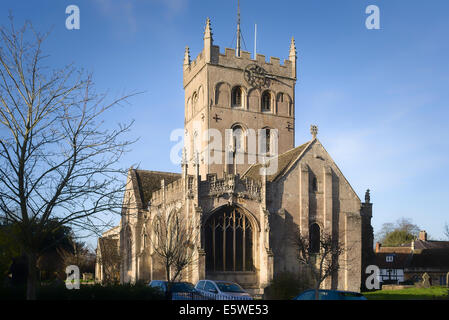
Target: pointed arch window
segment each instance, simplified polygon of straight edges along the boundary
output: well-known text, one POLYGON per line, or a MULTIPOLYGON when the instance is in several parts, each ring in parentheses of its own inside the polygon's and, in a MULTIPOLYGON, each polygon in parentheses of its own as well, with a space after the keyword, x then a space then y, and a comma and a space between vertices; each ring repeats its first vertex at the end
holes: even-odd
POLYGON ((311 253, 319 253, 320 249, 320 240, 321 232, 320 227, 317 223, 313 223, 309 228, 309 249, 311 253))
POLYGON ((128 226, 126 230, 126 244, 127 256, 127 269, 130 270, 132 269, 132 235, 130 227, 128 226))
POLYGON ((194 92, 193 96, 192 97, 192 104, 193 108, 192 108, 194 113, 197 112, 198 108, 197 103, 198 105, 198 96, 197 92, 194 92))
POLYGON ((206 223, 205 230, 206 269, 211 272, 224 272, 253 271, 253 231, 251 223, 243 212, 237 208, 229 206, 219 211, 210 217, 206 223))
POLYGON ((313 177, 312 182, 312 190, 313 192, 317 192, 318 190, 318 185, 317 178, 315 177, 313 177))

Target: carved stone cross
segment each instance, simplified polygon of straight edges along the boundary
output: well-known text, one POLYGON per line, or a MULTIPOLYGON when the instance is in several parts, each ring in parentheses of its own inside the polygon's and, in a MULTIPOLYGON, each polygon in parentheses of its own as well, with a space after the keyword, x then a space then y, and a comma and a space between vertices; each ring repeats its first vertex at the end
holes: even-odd
POLYGON ((222 120, 219 116, 218 118, 218 114, 214 114, 216 115, 212 118, 217 122, 220 120, 222 120))

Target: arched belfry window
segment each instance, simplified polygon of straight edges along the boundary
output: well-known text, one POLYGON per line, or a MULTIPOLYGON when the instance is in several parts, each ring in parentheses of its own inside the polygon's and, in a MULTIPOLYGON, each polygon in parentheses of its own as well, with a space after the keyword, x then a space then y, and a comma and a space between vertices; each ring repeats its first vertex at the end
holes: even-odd
POLYGON ((205 227, 206 268, 208 272, 232 272, 253 271, 253 229, 251 224, 246 215, 240 209, 229 206, 220 210, 211 216, 207 221, 205 227))
POLYGON ((271 111, 272 106, 271 105, 272 100, 271 98, 271 94, 269 91, 265 91, 262 96, 262 110, 263 112, 267 112, 271 111))
POLYGON ((232 89, 232 107, 238 108, 243 107, 243 91, 242 87, 238 86, 232 89))
POLYGON ((237 125, 232 128, 233 130, 233 140, 234 152, 244 152, 244 132, 243 128, 239 125, 237 125))
POLYGON ((193 108, 192 108, 194 113, 198 111, 198 94, 195 92, 192 97, 192 102, 193 108))
POLYGON ((309 228, 309 249, 311 253, 319 253, 320 249, 320 240, 321 232, 320 227, 317 223, 313 223, 309 228))
POLYGON ((265 144, 260 147, 265 148, 264 151, 262 148, 261 153, 262 154, 269 154, 271 150, 271 129, 269 128, 266 128, 262 129, 262 134, 264 135, 265 143, 265 144))

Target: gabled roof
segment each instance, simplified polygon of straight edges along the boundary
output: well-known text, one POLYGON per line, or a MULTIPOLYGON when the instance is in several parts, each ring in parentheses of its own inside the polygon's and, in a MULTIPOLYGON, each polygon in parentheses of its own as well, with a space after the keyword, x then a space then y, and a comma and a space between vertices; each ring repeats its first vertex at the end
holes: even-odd
POLYGON ((415 250, 418 249, 423 249, 421 250, 428 249, 444 249, 449 250, 449 241, 434 241, 430 240, 426 241, 418 239, 414 241, 414 246, 415 250))
MULTIPOLYGON (((306 143, 277 156, 278 157, 269 161, 278 161, 278 167, 276 172, 272 175, 267 175, 267 181, 272 182, 297 160, 311 142, 306 143)), ((262 167, 262 163, 252 165, 243 175, 242 178, 248 177, 254 180, 261 180, 260 170, 262 167)))
POLYGON ((437 268, 449 270, 449 241, 426 241, 417 239, 412 242, 395 247, 381 247, 379 251, 376 254, 376 264, 381 268, 411 269, 418 268, 437 268), (393 263, 386 262, 386 256, 390 255, 394 255, 393 263))
POLYGON ((406 267, 409 263, 410 260, 412 256, 411 256, 410 252, 406 253, 377 253, 375 256, 375 265, 382 269, 402 269, 406 267), (393 260, 392 262, 388 262, 387 260, 387 256, 393 256, 393 260))
POLYGON ((141 208, 146 208, 149 201, 153 192, 159 190, 161 187, 161 180, 165 180, 166 185, 171 183, 181 178, 181 174, 177 173, 164 172, 141 170, 135 169, 131 169, 130 171, 132 183, 134 187, 134 190, 137 201, 140 202, 141 208))

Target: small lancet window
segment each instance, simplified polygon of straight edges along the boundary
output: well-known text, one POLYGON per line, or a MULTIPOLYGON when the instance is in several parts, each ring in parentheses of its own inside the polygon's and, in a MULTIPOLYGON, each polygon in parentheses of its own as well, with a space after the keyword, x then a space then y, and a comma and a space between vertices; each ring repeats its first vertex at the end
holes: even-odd
POLYGON ((269 128, 265 128, 265 153, 269 154, 270 153, 271 145, 271 130, 269 128))
POLYGON ((320 249, 320 239, 321 233, 320 226, 316 223, 314 223, 310 226, 309 231, 309 247, 310 253, 319 253, 320 249))
POLYGON ((315 177, 313 177, 312 182, 312 191, 314 192, 318 191, 318 189, 317 178, 315 177))

